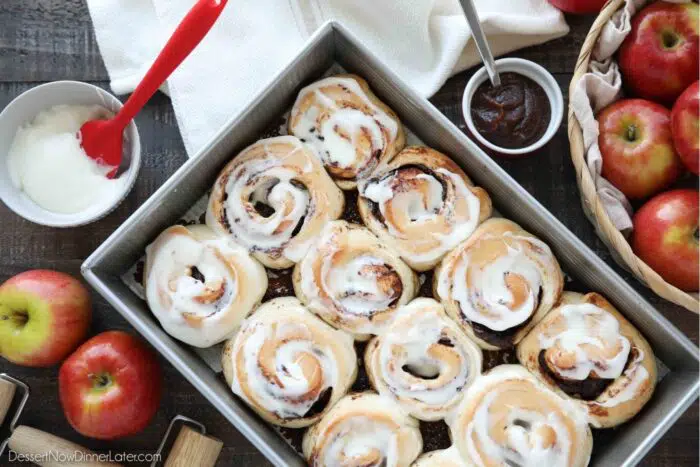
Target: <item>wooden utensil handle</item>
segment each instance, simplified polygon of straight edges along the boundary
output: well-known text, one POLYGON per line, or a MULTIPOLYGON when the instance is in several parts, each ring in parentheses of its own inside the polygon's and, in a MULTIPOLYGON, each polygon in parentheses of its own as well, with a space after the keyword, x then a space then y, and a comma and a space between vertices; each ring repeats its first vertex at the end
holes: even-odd
POLYGON ((16 386, 9 381, 0 378, 0 425, 2 425, 6 417, 8 411, 13 401, 16 390, 16 386))
POLYGON ((12 433, 8 445, 13 452, 42 467, 120 467, 120 464, 99 461, 95 453, 78 445, 48 433, 32 428, 24 426, 19 426, 12 433))
POLYGON ((208 436, 203 435, 184 425, 178 435, 169 454, 165 463, 165 467, 214 467, 221 451, 223 447, 223 443, 219 440, 208 436))

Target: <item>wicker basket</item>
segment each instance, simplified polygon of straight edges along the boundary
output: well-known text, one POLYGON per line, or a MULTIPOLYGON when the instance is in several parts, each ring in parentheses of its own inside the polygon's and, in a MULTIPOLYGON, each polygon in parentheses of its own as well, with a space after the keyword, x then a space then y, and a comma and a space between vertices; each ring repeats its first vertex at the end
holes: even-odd
MULTIPOLYGON (((668 283, 639 258, 634 253, 629 243, 619 230, 617 230, 604 208, 597 194, 594 182, 586 163, 582 130, 570 105, 568 116, 568 131, 571 153, 576 172, 584 211, 589 219, 593 223, 600 238, 609 248, 614 258, 620 265, 633 273, 640 281, 653 290, 656 294, 693 312, 699 313, 700 304, 697 297, 681 290, 668 283)), ((624 5, 624 0, 609 0, 603 8, 590 30, 585 40, 576 65, 569 91, 571 96, 579 79, 587 72, 592 51, 604 26, 616 11, 624 5)))

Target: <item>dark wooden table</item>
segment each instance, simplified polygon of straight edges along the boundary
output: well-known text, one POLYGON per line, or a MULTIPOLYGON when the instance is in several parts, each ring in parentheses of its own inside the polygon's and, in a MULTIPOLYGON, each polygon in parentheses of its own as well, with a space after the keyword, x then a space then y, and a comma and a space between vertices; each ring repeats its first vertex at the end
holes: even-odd
MULTIPOLYGON (((84 259, 185 161, 186 157, 171 105, 167 97, 157 94, 137 119, 143 141, 144 161, 138 182, 126 201, 107 218, 86 227, 60 230, 30 224, 0 204, 0 282, 29 268, 51 268, 79 276, 79 268, 84 259)), ((97 47, 86 5, 82 0, 3 0, 0 4, 0 109, 24 91, 43 82, 66 79, 84 81, 108 88, 108 78, 97 47)), ((181 413, 203 422, 213 434, 224 441, 225 446, 218 465, 256 466, 266 464, 265 460, 172 366, 163 361, 167 389, 158 416, 141 435, 109 443, 85 439, 71 429, 64 417, 57 398, 56 369, 35 370, 12 366, 2 359, 0 369, 26 381, 33 388, 30 403, 21 423, 52 432, 96 450, 117 452, 148 453, 156 448, 171 418, 181 413)), ((499 160, 500 164, 598 254, 613 267, 697 344, 698 340, 698 318, 690 313, 659 299, 613 263, 605 247, 598 239, 582 211, 569 152, 566 127, 562 126, 553 141, 532 158, 520 160, 499 160)), ((593 17, 567 17, 572 30, 567 37, 514 54, 539 62, 554 73, 565 94, 578 53, 593 17)), ((645 458, 645 465, 666 466, 698 466, 698 406, 696 402, 645 458)), ((460 128, 466 129, 461 114, 461 95, 470 71, 452 78, 431 101, 460 128)), ((98 294, 94 294, 94 333, 109 329, 130 329, 128 325, 98 294)), ((21 465, 8 463, 6 454, 0 461, 0 465, 21 465)))

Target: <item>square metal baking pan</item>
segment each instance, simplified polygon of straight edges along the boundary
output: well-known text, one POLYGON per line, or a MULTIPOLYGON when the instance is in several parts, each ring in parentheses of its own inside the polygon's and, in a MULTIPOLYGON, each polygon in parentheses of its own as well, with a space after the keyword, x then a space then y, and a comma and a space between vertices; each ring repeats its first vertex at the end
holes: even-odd
POLYGON ((397 113, 405 126, 409 128, 426 144, 452 156, 477 184, 488 191, 500 213, 517 222, 547 242, 553 249, 563 267, 590 290, 604 294, 649 339, 657 357, 670 370, 659 383, 652 399, 640 414, 627 424, 606 434, 606 442, 594 447, 591 465, 635 465, 696 398, 700 387, 698 349, 677 329, 635 291, 424 98, 414 92, 339 24, 328 23, 312 37, 305 49, 258 95, 241 115, 229 121, 219 133, 199 154, 188 161, 146 202, 87 259, 82 268, 84 277, 244 435, 275 465, 304 465, 304 461, 274 430, 234 397, 225 383, 191 350, 165 333, 142 300, 119 279, 143 254, 146 246, 165 228, 175 223, 213 184, 220 170, 237 152, 253 142, 291 106, 299 89, 318 77, 333 64, 364 77, 377 95, 397 113))

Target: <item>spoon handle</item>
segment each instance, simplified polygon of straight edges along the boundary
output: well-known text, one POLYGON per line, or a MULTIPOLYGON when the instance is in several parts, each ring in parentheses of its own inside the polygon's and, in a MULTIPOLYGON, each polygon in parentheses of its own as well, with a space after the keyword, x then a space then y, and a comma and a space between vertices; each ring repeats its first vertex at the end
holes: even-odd
POLYGON ((207 34, 218 18, 229 0, 199 0, 181 22, 140 83, 125 104, 119 113, 114 119, 124 129, 128 124, 180 64, 184 61, 207 34))
POLYGON ((493 86, 496 87, 501 85, 500 77, 496 69, 494 58, 480 23, 477 11, 472 0, 460 0, 460 2, 465 14, 478 50, 493 86))

